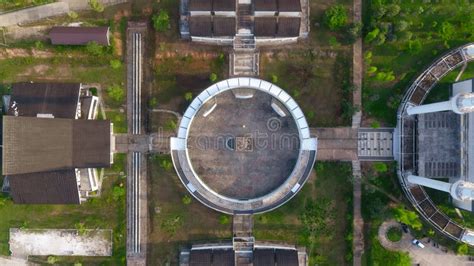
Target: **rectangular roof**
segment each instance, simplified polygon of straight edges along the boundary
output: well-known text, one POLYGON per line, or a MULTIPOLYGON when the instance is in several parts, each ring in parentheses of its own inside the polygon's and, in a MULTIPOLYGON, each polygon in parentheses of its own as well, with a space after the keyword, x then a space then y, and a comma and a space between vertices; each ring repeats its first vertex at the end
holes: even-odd
POLYGON ((234 36, 236 33, 236 21, 234 17, 221 17, 215 16, 213 19, 213 30, 214 36, 234 36))
MULTIPOLYGON (((35 83, 25 82, 23 83, 13 83, 12 88, 11 99, 10 104, 16 103, 16 110, 18 110, 18 116, 23 116, 36 117, 38 113, 45 114, 51 114, 57 118, 75 118, 80 92, 81 83, 35 83)), ((10 115, 14 115, 14 110, 10 108, 9 113, 10 115)))
POLYGON ((109 31, 109 27, 72 27, 56 26, 58 27, 53 27, 49 33, 49 35, 52 44, 57 45, 84 45, 90 42, 96 42, 101 45, 109 45, 109 37, 108 35, 109 31))
POLYGON ((253 266, 264 266, 275 265, 275 259, 274 250, 272 249, 256 249, 255 248, 253 257, 254 261, 253 262, 253 266))
POLYGON ((261 36, 268 37, 273 37, 276 35, 277 25, 277 21, 276 17, 255 17, 254 21, 255 25, 254 30, 255 35, 259 37, 261 36))
POLYGON ((76 177, 74 169, 66 170, 47 172, 12 175, 8 175, 13 201, 17 204, 78 204, 80 203, 76 177))
POLYGON ((298 17, 279 17, 278 21, 278 25, 277 36, 280 37, 298 37, 300 33, 300 29, 301 19, 298 17))
POLYGON ((254 0, 254 5, 255 11, 277 11, 277 0, 254 0))
POLYGON ((213 3, 213 11, 235 11, 236 9, 236 1, 234 0, 214 0, 213 3))
POLYGON ((276 249, 275 252, 277 265, 294 266, 298 266, 299 264, 298 259, 298 255, 296 250, 292 250, 276 249))
POLYGON ((302 11, 301 7, 301 3, 300 0, 278 0, 278 8, 280 12, 300 12, 302 11))
POLYGON ((27 117, 3 116, 3 175, 9 175, 30 173, 79 168, 110 167, 110 121, 103 121, 41 118, 27 117))
POLYGON ((189 19, 189 27, 191 36, 195 36, 208 37, 212 36, 212 31, 211 16, 191 16, 189 19))
POLYGON ((211 11, 212 9, 212 0, 189 0, 189 11, 211 11))
POLYGON ((189 265, 192 266, 200 266, 211 265, 211 261, 212 251, 211 249, 206 249, 208 250, 191 250, 190 252, 189 265))

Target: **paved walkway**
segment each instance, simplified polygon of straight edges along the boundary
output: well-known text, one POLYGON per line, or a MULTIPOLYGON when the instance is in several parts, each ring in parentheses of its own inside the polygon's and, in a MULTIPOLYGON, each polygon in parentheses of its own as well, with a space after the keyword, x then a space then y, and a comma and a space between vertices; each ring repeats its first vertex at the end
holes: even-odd
POLYGON ((317 160, 324 161, 350 161, 357 160, 357 130, 349 127, 342 127, 340 128, 311 128, 310 133, 318 138, 318 147, 317 160))
POLYGON ((428 239, 422 239, 421 241, 426 247, 422 249, 412 244, 413 237, 408 233, 403 233, 401 241, 395 242, 391 242, 387 237, 387 233, 390 228, 395 227, 401 228, 401 225, 397 222, 393 220, 390 220, 385 222, 379 227, 378 236, 381 245, 390 250, 408 252, 412 260, 412 265, 431 266, 467 265, 472 266, 474 263, 469 261, 467 256, 458 256, 453 252, 441 246, 435 247, 432 241, 428 242, 428 239))

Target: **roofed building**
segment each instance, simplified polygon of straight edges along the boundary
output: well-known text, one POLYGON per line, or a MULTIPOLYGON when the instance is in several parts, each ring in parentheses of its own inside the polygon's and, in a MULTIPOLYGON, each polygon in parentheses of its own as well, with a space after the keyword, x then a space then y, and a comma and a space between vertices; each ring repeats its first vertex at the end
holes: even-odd
POLYGON ((275 17, 256 17, 255 20, 255 27, 254 32, 255 30, 255 35, 265 37, 273 37, 276 35, 277 27, 277 18, 275 17))
POLYGON ((111 145, 112 125, 109 121, 101 120, 94 120, 97 116, 98 98, 85 89, 79 83, 18 83, 13 85, 10 103, 7 113, 3 118, 3 152, 2 160, 5 183, 9 185, 8 190, 11 194, 15 203, 40 204, 77 204, 86 199, 91 193, 100 189, 100 181, 97 168, 110 167, 112 160, 111 145))
POLYGON ((217 17, 217 16, 213 18, 213 35, 216 36, 234 36, 236 33, 236 22, 234 18, 228 17, 217 17))
POLYGON ((109 27, 72 27, 56 26, 58 27, 53 27, 49 33, 49 37, 53 45, 85 45, 91 42, 95 42, 101 45, 105 45, 106 46, 110 45, 109 35, 110 35, 109 27))
POLYGON ((211 16, 191 16, 189 20, 189 29, 190 33, 194 36, 205 37, 211 37, 212 35, 212 25, 211 16))
POLYGON ((295 37, 299 35, 300 31, 300 27, 301 19, 297 17, 280 17, 278 20, 278 25, 277 36, 282 37, 295 37))

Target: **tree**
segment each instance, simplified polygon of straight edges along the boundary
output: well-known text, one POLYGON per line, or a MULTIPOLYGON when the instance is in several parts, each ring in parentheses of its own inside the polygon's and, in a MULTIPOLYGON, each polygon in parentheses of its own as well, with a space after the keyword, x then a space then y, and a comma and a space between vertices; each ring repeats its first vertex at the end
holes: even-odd
POLYGON ((170 28, 170 21, 168 12, 164 10, 160 10, 159 14, 158 15, 154 14, 152 18, 153 26, 157 32, 163 32, 170 28))
POLYGON ((230 219, 228 215, 223 214, 219 216, 219 223, 222 225, 226 225, 230 223, 230 219))
POLYGON ((355 23, 352 23, 347 29, 347 33, 349 41, 353 43, 354 42, 362 35, 362 32, 363 24, 359 22, 355 23))
POLYGON ((469 253, 469 246, 465 243, 462 244, 457 247, 457 254, 461 256, 466 255, 469 253))
POLYGON ((455 30, 454 26, 450 23, 446 21, 440 25, 440 26, 438 33, 443 40, 447 41, 453 38, 455 31, 455 30))
POLYGON ((109 60, 111 61, 109 62, 112 69, 119 69, 122 65, 121 61, 118 59, 111 59, 113 60, 109 60))
POLYGON ((401 9, 399 5, 395 4, 390 4, 386 6, 386 11, 385 15, 388 17, 393 17, 399 14, 399 13, 401 9))
POLYGON ((191 204, 192 200, 192 199, 189 195, 185 195, 182 199, 182 203, 185 205, 187 205, 191 204))
POLYGON ((371 31, 367 34, 365 38, 365 42, 369 43, 373 41, 379 34, 380 33, 380 29, 376 28, 375 29, 371 31))
POLYGON ((378 129, 376 128, 380 128, 381 124, 380 126, 380 122, 376 121, 375 121, 371 123, 371 128, 378 129))
POLYGON ((171 170, 173 166, 171 161, 168 159, 165 158, 160 161, 160 165, 165 171, 169 171, 171 170))
POLYGON ((124 187, 122 186, 114 186, 112 192, 112 198, 114 201, 118 201, 124 198, 126 194, 126 191, 124 187))
POLYGON ((186 101, 190 101, 193 99, 193 95, 192 92, 186 92, 184 96, 184 97, 186 101))
POLYGON ((218 74, 212 73, 211 73, 209 78, 211 82, 213 82, 217 81, 218 76, 216 75, 218 74))
POLYGON ((86 50, 90 55, 95 56, 102 56, 104 53, 104 48, 103 46, 98 44, 97 42, 93 41, 91 42, 89 42, 86 46, 86 50))
POLYGON ((378 34, 373 41, 374 45, 380 46, 381 45, 385 43, 386 39, 386 38, 385 34, 378 34))
POLYGON ((74 20, 78 18, 78 14, 76 12, 72 11, 71 11, 67 13, 69 18, 70 18, 74 20))
POLYGON ((337 30, 341 28, 347 24, 348 18, 347 11, 343 5, 334 5, 325 11, 324 18, 324 23, 332 30, 337 30))
POLYGON ((416 40, 412 40, 408 41, 407 45, 407 49, 410 54, 418 54, 422 49, 422 44, 420 40, 418 39, 414 39, 416 40))
POLYGON ((376 5, 373 10, 372 13, 373 16, 378 19, 382 18, 386 13, 386 7, 380 4, 378 5, 376 5))
POLYGON ((53 256, 48 256, 47 259, 47 263, 50 264, 56 264, 59 260, 57 257, 53 256))
POLYGON ((397 34, 397 36, 399 41, 405 42, 410 41, 413 36, 413 33, 409 31, 404 31, 397 34))
POLYGON ((394 30, 397 32, 401 32, 407 29, 409 25, 405 20, 400 20, 394 23, 394 30))
MULTIPOLYGON (((372 168, 378 173, 384 173, 388 171, 388 167, 386 163, 380 162, 375 162, 374 164, 373 162, 372 168)), ((380 127, 380 124, 378 124, 378 127, 380 127)))
POLYGON ((117 84, 113 84, 113 85, 106 89, 106 91, 108 95, 113 101, 117 103, 121 103, 124 101, 125 97, 125 92, 123 88, 119 85, 117 84))
POLYGON ((395 208, 394 209, 394 213, 395 219, 399 222, 404 223, 408 225, 415 230, 421 230, 422 226, 423 226, 417 214, 417 213, 405 209, 404 206, 401 205, 395 208))
POLYGON ((370 66, 367 70, 367 74, 371 75, 377 72, 378 68, 374 66, 370 66))
POLYGON ((91 8, 92 9, 96 12, 100 13, 104 11, 104 7, 102 3, 97 0, 89 0, 89 5, 91 8))

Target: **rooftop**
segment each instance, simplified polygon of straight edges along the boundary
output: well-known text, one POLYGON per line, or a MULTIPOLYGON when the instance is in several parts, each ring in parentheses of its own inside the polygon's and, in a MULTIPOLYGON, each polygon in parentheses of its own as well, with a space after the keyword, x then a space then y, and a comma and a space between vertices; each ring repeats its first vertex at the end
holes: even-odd
POLYGON ((52 44, 67 45, 84 45, 90 42, 96 42, 101 45, 109 45, 109 27, 71 27, 57 26, 52 28, 49 34, 52 44))

